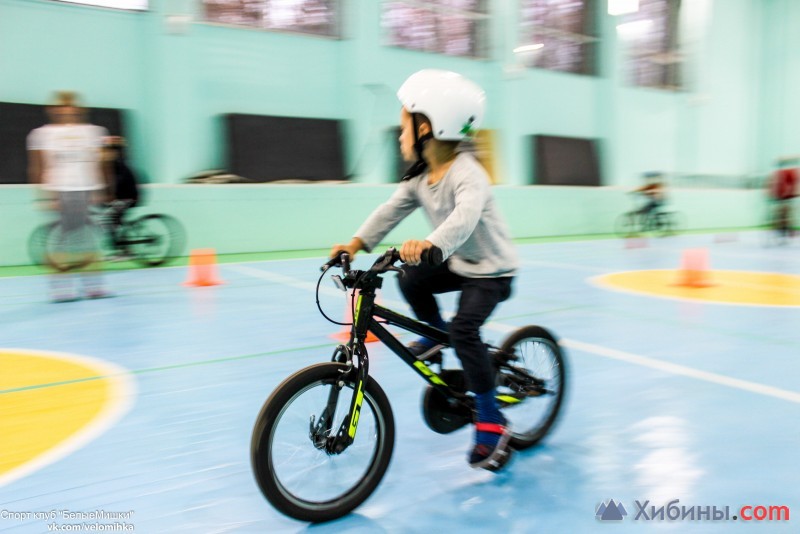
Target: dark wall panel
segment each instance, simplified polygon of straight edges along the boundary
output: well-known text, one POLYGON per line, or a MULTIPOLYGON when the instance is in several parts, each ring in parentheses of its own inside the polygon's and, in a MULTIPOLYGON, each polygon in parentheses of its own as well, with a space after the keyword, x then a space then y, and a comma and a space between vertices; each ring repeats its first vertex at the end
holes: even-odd
POLYGON ((533 149, 535 156, 535 176, 531 183, 546 185, 601 186, 601 178, 596 143, 593 139, 574 138, 539 135, 534 135, 533 140, 533 149))
POLYGON ((225 116, 227 143, 227 168, 229 172, 256 182, 268 182, 280 180, 306 180, 310 181, 345 180, 342 131, 341 121, 335 120, 231 114, 225 116))
MULTIPOLYGON (((26 142, 28 134, 35 128, 42 126, 48 122, 44 105, 9 103, 0 102, 0 184, 20 184, 28 182, 27 173, 27 149, 26 142)), ((111 135, 124 135, 122 122, 121 111, 116 109, 89 108, 89 122, 105 127, 111 135)))

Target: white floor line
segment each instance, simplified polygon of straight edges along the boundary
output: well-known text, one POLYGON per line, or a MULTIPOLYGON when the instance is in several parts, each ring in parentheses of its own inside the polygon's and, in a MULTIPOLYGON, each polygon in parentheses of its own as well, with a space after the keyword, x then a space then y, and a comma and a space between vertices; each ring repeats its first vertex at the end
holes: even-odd
MULTIPOLYGON (((275 273, 252 267, 241 265, 227 264, 226 268, 240 273, 272 282, 314 292, 316 288, 316 284, 288 276, 275 273)), ((325 278, 320 286, 320 293, 328 295, 343 295, 342 291, 332 286, 330 279, 330 275, 326 273, 325 278)), ((379 297, 377 302, 382 305, 394 308, 409 310, 408 306, 405 302, 390 300, 385 300, 379 297)), ((336 274, 332 270, 329 274, 336 274)))
POLYGON ((568 339, 560 339, 560 343, 568 348, 608 358, 658 370, 672 374, 684 376, 728 387, 772 397, 800 404, 800 393, 782 389, 767 385, 735 378, 643 356, 580 341, 568 339))
MULTIPOLYGON (((649 368, 676 375, 683 376, 724 386, 800 404, 800 393, 726 376, 627 352, 567 338, 562 338, 558 341, 567 348, 599 356, 649 368)), ((313 291, 315 284, 249 267, 238 266, 236 270, 242 273, 279 283, 283 283, 297 288, 313 291)), ((488 322, 485 327, 492 330, 504 333, 509 333, 520 327, 493 322, 488 322)), ((396 301, 382 301, 385 306, 407 309, 407 304, 396 301)), ((337 289, 330 289, 330 291, 339 293, 337 289)))

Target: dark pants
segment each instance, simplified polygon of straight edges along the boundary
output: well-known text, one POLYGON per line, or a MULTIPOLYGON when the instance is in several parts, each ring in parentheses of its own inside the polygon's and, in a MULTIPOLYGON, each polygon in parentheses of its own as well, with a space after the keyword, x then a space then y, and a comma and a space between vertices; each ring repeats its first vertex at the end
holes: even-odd
POLYGON ((464 369, 469 390, 477 394, 486 393, 494 388, 494 373, 486 347, 480 337, 480 329, 498 304, 510 296, 513 277, 489 278, 466 278, 451 272, 445 262, 436 268, 424 265, 404 267, 405 275, 398 278, 401 291, 419 320, 430 323, 435 322, 440 315, 438 304, 433 294, 461 291, 457 312, 448 326, 452 345, 464 369))

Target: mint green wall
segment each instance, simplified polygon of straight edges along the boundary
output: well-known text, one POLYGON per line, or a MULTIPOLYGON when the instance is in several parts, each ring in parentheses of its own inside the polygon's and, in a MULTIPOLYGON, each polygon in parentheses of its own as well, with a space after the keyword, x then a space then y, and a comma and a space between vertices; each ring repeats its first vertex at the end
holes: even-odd
POLYGON ((516 2, 492 2, 492 59, 474 60, 383 47, 379 2, 343 1, 343 40, 338 40, 193 23, 184 32, 170 33, 168 15, 188 15, 200 9, 196 1, 153 0, 150 12, 124 12, 37 0, 0 0, 0 100, 41 103, 53 89, 70 87, 81 91, 92 105, 130 109, 135 164, 154 182, 175 183, 198 171, 223 167, 224 158, 220 114, 235 112, 333 118, 347 120, 347 168, 363 183, 387 183, 394 149, 386 133, 397 122, 396 88, 408 74, 424 66, 459 70, 484 85, 490 98, 486 127, 497 129, 503 144, 498 149, 506 184, 529 184, 532 164, 527 136, 540 133, 601 139, 606 184, 632 184, 646 170, 658 169, 687 174, 754 174, 766 172, 775 154, 800 152, 800 100, 793 96, 800 79, 800 34, 792 30, 800 23, 800 3, 790 0, 685 0, 683 9, 688 91, 677 93, 628 87, 619 64, 626 45, 614 34, 618 20, 605 14, 605 1, 598 2, 598 24, 601 35, 599 76, 588 77, 530 69, 516 70, 512 48, 518 44, 516 2))
MULTIPOLYGON (((372 208, 389 197, 395 185, 248 185, 226 186, 202 185, 156 185, 145 188, 148 202, 141 212, 168 212, 183 222, 188 231, 188 248, 214 248, 219 254, 243 252, 326 248, 334 243, 348 240, 372 208)), ((619 188, 599 188, 495 186, 494 193, 507 219, 514 237, 559 236, 611 233, 616 218, 631 207, 629 195, 619 188)), ((763 213, 763 195, 758 191, 705 191, 684 190, 671 193, 672 206, 684 214, 692 228, 711 230, 716 228, 751 227, 760 224, 763 213), (725 209, 708 209, 715 204, 725 209)), ((23 265, 28 263, 26 240, 35 226, 48 220, 49 214, 36 210, 32 204, 33 190, 26 186, 0 186, 0 220, 14 224, 1 236, 0 265, 23 265)), ((418 212, 407 219, 386 238, 388 243, 427 236, 431 229, 422 214, 418 212)))
POLYGON ((789 155, 800 155, 800 99, 797 94, 800 83, 800 31, 800 3, 795 0, 771 0, 764 6, 762 30, 762 59, 760 77, 764 82, 761 89, 761 99, 758 113, 763 119, 760 124, 758 150, 759 163, 764 166, 771 166, 778 157, 789 155))
MULTIPOLYGON (((509 215, 516 237, 597 232, 628 205, 621 189, 524 188, 531 178, 530 134, 548 134, 599 138, 605 184, 626 188, 637 183, 642 172, 655 169, 684 174, 764 175, 777 155, 800 152, 800 43, 800 2, 793 0, 683 0, 687 90, 678 93, 628 87, 620 67, 625 45, 615 36, 618 20, 605 14, 605 1, 598 0, 599 74, 591 77, 516 67, 512 48, 517 45, 517 1, 491 1, 491 59, 475 60, 383 47, 379 1, 343 0, 343 40, 339 40, 194 23, 175 33, 167 16, 197 14, 200 5, 194 0, 152 0, 150 12, 124 12, 38 0, 0 0, 0 101, 43 103, 53 89, 76 89, 93 105, 126 108, 135 167, 153 183, 176 184, 195 172, 224 166, 221 114, 232 112, 345 119, 347 138, 346 168, 362 186, 283 189, 260 187, 244 195, 256 212, 266 235, 271 235, 270 212, 285 214, 280 237, 260 238, 238 219, 242 189, 157 188, 150 208, 178 213, 193 230, 193 245, 202 246, 204 235, 222 249, 239 251, 318 246, 312 237, 328 234, 306 232, 302 222, 329 212, 332 199, 353 193, 366 202, 363 211, 388 194, 395 148, 387 132, 397 124, 399 108, 394 91, 411 72, 428 66, 460 71, 485 87, 490 101, 485 126, 498 131, 498 163, 505 188, 496 189, 512 209, 509 215), (211 220, 218 222, 209 232, 201 231, 211 220), (284 231, 295 216, 292 235, 284 231)), ((689 220, 694 227, 747 226, 756 223, 746 209, 756 194, 730 192, 729 205, 696 190, 675 195, 689 208, 706 206, 689 220)), ((0 202, 16 206, 0 213, 2 228, 13 212, 16 227, 32 227, 37 219, 22 204, 26 188, 0 188, 0 202)), ((5 263, 25 261, 18 236, 0 235, 5 263)), ((357 225, 356 216, 337 227, 348 233, 357 225)))

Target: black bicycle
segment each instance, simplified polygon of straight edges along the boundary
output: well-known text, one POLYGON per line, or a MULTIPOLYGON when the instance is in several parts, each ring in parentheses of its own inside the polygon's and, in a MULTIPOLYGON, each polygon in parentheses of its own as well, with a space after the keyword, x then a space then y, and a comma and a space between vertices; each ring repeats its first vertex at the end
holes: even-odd
POLYGON ((647 233, 652 233, 657 235, 666 236, 673 235, 680 231, 682 226, 682 216, 679 212, 671 211, 665 211, 658 208, 645 211, 641 210, 635 210, 627 212, 619 216, 615 224, 615 232, 618 237, 631 237, 647 233))
MULTIPOLYGON (((424 421, 433 431, 446 435, 474 421, 473 397, 467 393, 464 372, 459 369, 444 369, 441 360, 435 363, 418 359, 383 325, 392 325, 428 338, 446 347, 451 347, 447 332, 399 314, 375 303, 376 292, 382 285, 382 274, 398 270, 399 253, 389 248, 367 271, 351 270, 346 252, 325 264, 317 286, 317 307, 330 322, 319 304, 319 287, 326 271, 333 266, 340 266, 343 274, 332 276, 338 288, 353 291, 351 303, 353 320, 349 342, 335 348, 330 362, 313 365, 297 372, 282 382, 265 402, 256 420, 251 443, 251 460, 255 478, 266 499, 283 514, 303 521, 318 522, 332 520, 348 514, 372 494, 387 470, 394 447, 394 418, 388 398, 374 378, 369 375, 369 356, 364 342, 369 331, 406 363, 427 383, 422 400, 424 421)), ((511 446, 518 450, 529 448, 544 438, 555 422, 561 408, 566 385, 567 371, 562 350, 553 334, 538 326, 525 326, 511 333, 499 347, 489 346, 496 375, 497 400, 512 428, 511 446)), ((432 248, 426 263, 441 264, 441 251, 432 248)))
POLYGON ((185 244, 185 229, 175 218, 165 214, 150 214, 132 218, 128 216, 130 210, 124 201, 116 201, 105 205, 90 208, 90 222, 76 229, 65 229, 59 220, 38 226, 30 236, 28 244, 29 255, 34 264, 46 266, 65 272, 83 268, 98 260, 96 251, 84 251, 86 242, 94 243, 93 249, 100 249, 103 258, 119 260, 131 260, 148 267, 159 266, 182 254, 185 244))

